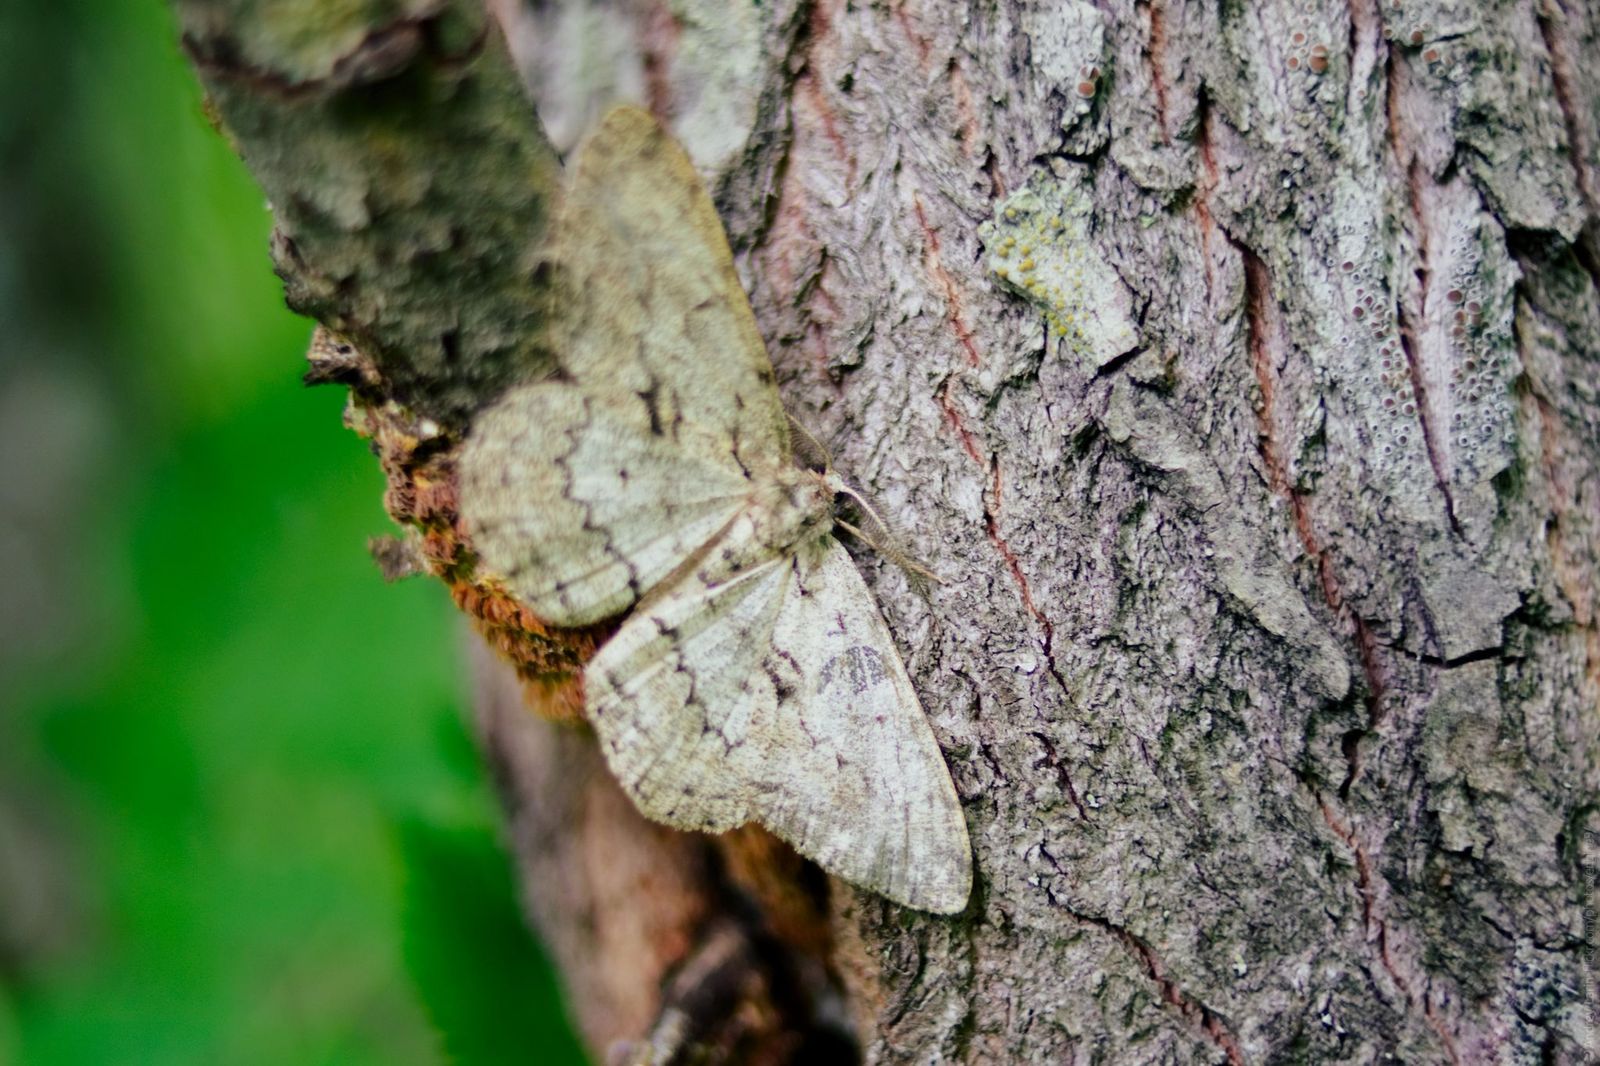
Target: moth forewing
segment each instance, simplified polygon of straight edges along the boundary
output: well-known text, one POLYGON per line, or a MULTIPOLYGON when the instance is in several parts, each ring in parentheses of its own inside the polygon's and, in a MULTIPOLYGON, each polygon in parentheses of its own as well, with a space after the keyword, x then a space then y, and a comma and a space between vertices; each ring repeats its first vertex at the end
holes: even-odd
POLYGON ((554 342, 563 368, 582 388, 615 396, 642 424, 669 433, 683 422, 694 426, 717 453, 712 458, 769 470, 789 463, 788 426, 774 386, 771 363, 737 274, 719 217, 693 165, 679 145, 645 112, 627 105, 613 109, 580 149, 555 234, 557 292, 554 342))
POLYGON ((743 508, 750 486, 736 467, 712 462, 661 437, 641 432, 610 405, 570 386, 551 382, 519 387, 480 417, 459 462, 461 503, 476 550, 491 575, 501 577, 517 596, 549 624, 577 628, 621 613, 721 530, 743 508))

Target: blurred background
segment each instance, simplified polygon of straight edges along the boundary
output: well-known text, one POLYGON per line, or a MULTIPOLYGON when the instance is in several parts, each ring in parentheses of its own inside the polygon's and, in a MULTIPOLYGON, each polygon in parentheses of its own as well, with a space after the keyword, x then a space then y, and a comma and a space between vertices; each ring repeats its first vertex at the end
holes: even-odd
POLYGON ((300 386, 309 325, 286 311, 267 256, 268 213, 246 171, 204 119, 198 88, 178 52, 168 10, 155 0, 9 0, 0 7, 0 1063, 457 1063, 581 1061, 546 963, 522 924, 492 796, 464 722, 459 632, 441 587, 420 580, 386 587, 364 550, 367 536, 387 531, 379 471, 363 443, 340 426, 343 391, 300 386))

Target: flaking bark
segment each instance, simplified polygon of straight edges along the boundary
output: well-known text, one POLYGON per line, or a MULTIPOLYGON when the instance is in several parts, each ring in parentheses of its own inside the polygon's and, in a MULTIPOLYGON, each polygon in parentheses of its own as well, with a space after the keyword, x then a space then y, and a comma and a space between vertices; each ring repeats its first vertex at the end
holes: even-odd
MULTIPOLYGON (((723 4, 505 6, 514 52, 559 150, 618 93, 644 99, 669 120, 713 185, 789 405, 944 581, 924 600, 891 565, 860 559, 926 705, 965 804, 979 884, 965 916, 934 920, 834 885, 831 935, 800 919, 784 942, 809 942, 844 986, 866 1056, 875 1061, 1586 1062, 1596 1057, 1595 893, 1600 857, 1600 529, 1600 30, 1578 3, 1107 4, 723 4)), ((393 398, 459 432, 508 379, 543 372, 532 261, 555 184, 552 154, 471 5, 429 5, 340 38, 262 33, 251 3, 178 5, 212 99, 280 213, 279 262, 295 304, 352 335, 384 370, 393 398), (265 40, 318 40, 315 61, 272 54, 265 40)), ((487 668, 480 718, 509 797, 519 864, 591 1045, 641 1038, 730 898, 774 893, 697 843, 631 821, 578 734, 529 719, 487 668)), ((725 1038, 755 1058, 795 1048, 768 1031, 725 1038)), ((827 1012, 827 978, 808 973, 802 1016, 827 1012)))

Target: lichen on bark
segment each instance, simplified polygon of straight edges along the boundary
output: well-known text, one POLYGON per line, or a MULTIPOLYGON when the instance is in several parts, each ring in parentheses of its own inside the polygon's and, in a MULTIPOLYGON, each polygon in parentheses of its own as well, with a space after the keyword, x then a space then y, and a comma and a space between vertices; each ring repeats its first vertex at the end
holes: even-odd
POLYGON ((177 4, 187 49, 232 140, 268 196, 275 218, 273 253, 290 305, 349 338, 381 368, 396 400, 455 429, 464 427, 471 412, 513 381, 550 371, 543 349, 536 254, 558 189, 559 164, 508 62, 498 29, 477 4, 411 0, 401 3, 275 4, 186 0, 177 4))

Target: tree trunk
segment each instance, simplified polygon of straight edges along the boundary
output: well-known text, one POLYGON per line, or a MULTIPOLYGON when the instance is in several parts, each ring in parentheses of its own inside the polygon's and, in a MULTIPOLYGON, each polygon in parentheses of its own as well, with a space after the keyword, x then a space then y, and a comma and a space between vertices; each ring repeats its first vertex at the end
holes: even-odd
POLYGON ((408 16, 304 34, 269 33, 273 5, 179 0, 188 45, 226 124, 279 210, 276 251, 293 303, 343 333, 371 361, 324 374, 356 384, 363 426, 384 440, 397 515, 427 524, 413 464, 434 428, 445 449, 507 381, 547 366, 525 254, 541 236, 556 164, 610 101, 640 99, 668 121, 711 183, 790 409, 894 520, 914 553, 944 578, 925 599, 887 562, 860 558, 925 704, 966 809, 979 876, 968 912, 952 921, 916 914, 806 872, 750 834, 715 847, 641 821, 611 781, 585 733, 527 715, 513 669, 480 655, 478 720, 503 787, 532 915, 563 968, 575 1017, 598 1054, 652 1033, 659 1049, 697 1042, 771 1061, 845 1028, 871 1061, 1584 1062, 1600 1058, 1595 945, 1600 868, 1600 298, 1600 18, 1577 1, 1214 5, 1172 0, 939 4, 565 2, 499 11, 551 144, 511 89, 501 48, 472 5, 412 2, 408 16), (375 419, 393 399, 414 419, 403 456, 375 419))

